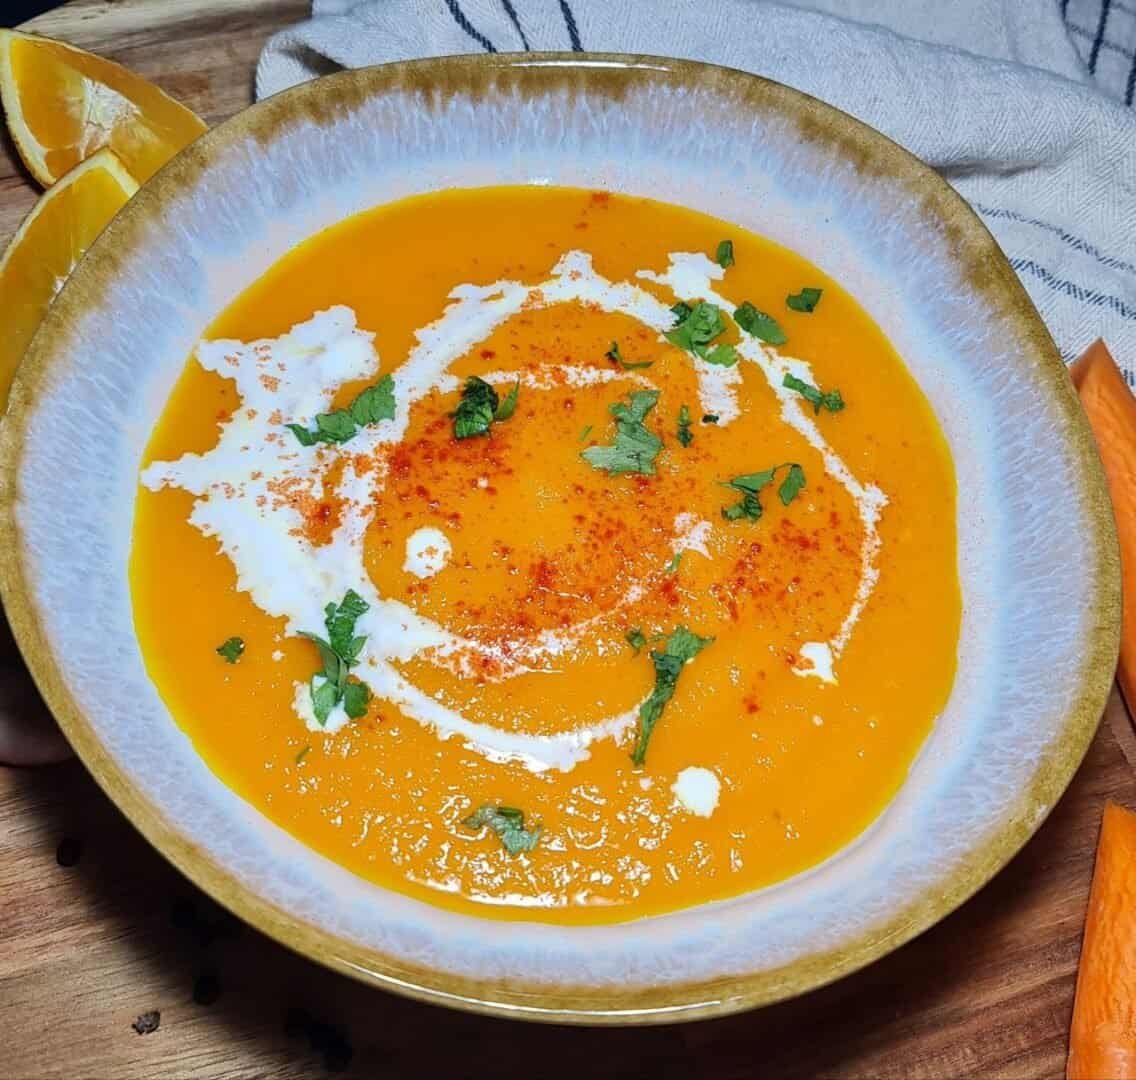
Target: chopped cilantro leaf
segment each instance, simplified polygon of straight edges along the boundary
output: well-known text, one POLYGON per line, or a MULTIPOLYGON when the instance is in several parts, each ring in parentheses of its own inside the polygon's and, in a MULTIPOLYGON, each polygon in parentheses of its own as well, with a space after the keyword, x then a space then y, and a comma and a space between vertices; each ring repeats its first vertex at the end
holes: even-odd
POLYGON ((311 681, 311 691, 314 715, 318 723, 322 726, 326 725, 332 711, 340 699, 340 694, 337 688, 336 683, 316 674, 311 681))
POLYGON ((618 342, 613 341, 610 349, 606 352, 605 356, 612 361, 617 364, 624 370, 638 370, 648 368, 652 365, 654 361, 634 362, 627 362, 622 356, 618 342))
POLYGON ((245 644, 242 638, 234 636, 229 638, 215 650, 220 655, 230 664, 235 664, 241 657, 245 649, 245 644))
POLYGON ((683 551, 677 551, 673 556, 666 568, 666 573, 676 573, 683 558, 683 551))
POLYGON ((311 750, 310 744, 303 747, 295 756, 294 760, 297 765, 300 764, 311 750))
POLYGON ((396 413, 394 395, 394 378, 388 374, 375 384, 365 389, 354 399, 349 408, 350 415, 359 428, 375 424, 384 419, 393 419, 396 413))
POLYGON ((677 420, 677 437, 680 444, 684 447, 688 446, 693 442, 694 437, 690 429, 692 423, 690 411, 687 405, 683 403, 680 407, 677 420))
POLYGON ((523 811, 514 808, 488 804, 484 804, 474 812, 462 820, 461 824, 472 830, 479 830, 487 826, 497 835, 508 854, 515 855, 532 851, 536 846, 543 829, 542 824, 530 829, 525 828, 523 811))
POLYGON ((350 666, 356 662, 366 638, 353 636, 356 620, 369 609, 369 605, 353 590, 348 589, 341 604, 329 603, 325 609, 325 624, 328 631, 331 648, 350 666))
POLYGON ((520 379, 516 381, 513 387, 502 401, 492 386, 477 376, 471 376, 466 379, 457 409, 452 413, 455 438, 461 439, 488 434, 493 423, 506 421, 514 414, 519 397, 520 379))
POLYGON ((316 416, 316 428, 314 432, 298 424, 290 423, 286 426, 303 446, 309 447, 319 443, 337 444, 347 442, 356 435, 358 429, 374 424, 384 419, 393 419, 396 413, 393 378, 389 373, 373 385, 360 392, 348 407, 316 416))
POLYGON ((797 392, 814 406, 815 412, 819 414, 822 408, 834 413, 841 411, 844 407, 844 402, 840 390, 834 390, 822 392, 816 387, 807 383, 791 374, 785 374, 782 386, 797 392))
POLYGON ((593 429, 593 425, 586 425, 582 430, 578 438, 578 442, 583 443, 587 438, 593 429))
POLYGON ((766 486, 771 483, 776 471, 776 467, 765 471, 738 476, 729 481, 727 485, 743 492, 757 495, 766 486))
POLYGON ((742 329, 751 335, 771 345, 780 345, 787 342, 787 336, 776 321, 769 315, 756 308, 751 302, 746 300, 734 311, 734 319, 742 329))
POLYGON ((789 505, 805 486, 805 476, 803 468, 799 464, 787 463, 764 471, 737 476, 724 485, 742 493, 742 498, 736 503, 722 508, 722 516, 729 521, 744 519, 755 521, 761 519, 763 508, 758 496, 765 487, 772 483, 778 471, 787 469, 786 475, 779 486, 778 493, 783 505, 789 505))
POLYGON ((704 424, 717 424, 719 420, 719 415, 707 413, 702 416, 701 421, 704 424))
POLYGON ((365 636, 355 636, 356 620, 369 609, 369 605, 353 590, 348 590, 340 604, 330 603, 325 607, 325 622, 328 638, 304 631, 301 635, 314 643, 319 651, 323 668, 310 680, 314 715, 320 724, 324 725, 335 707, 342 701, 349 717, 355 719, 365 715, 370 695, 369 687, 360 682, 352 683, 348 681, 349 671, 357 662, 366 640, 365 636))
POLYGON ((726 239, 719 242, 715 255, 715 261, 723 268, 727 268, 735 263, 733 245, 731 240, 726 239))
POLYGON ((612 476, 630 473, 655 475, 654 462, 662 446, 662 441, 641 423, 656 403, 660 392, 656 390, 641 390, 630 393, 627 403, 619 402, 609 406, 609 412, 615 417, 617 430, 613 444, 593 446, 583 451, 581 456, 595 468, 603 470, 612 476))
POLYGON ((452 415, 454 422, 453 426, 455 438, 459 439, 488 434, 499 404, 498 394, 487 382, 476 376, 470 376, 465 382, 458 407, 452 415))
POLYGON ((778 491, 779 497, 783 505, 788 506, 796 497, 805 486, 805 476, 803 468, 797 464, 791 464, 787 475, 780 485, 778 491))
POLYGON ((295 423, 290 423, 285 426, 291 430, 302 446, 309 447, 323 440, 303 426, 295 423))
POLYGON ((649 654, 655 668, 655 685, 651 693, 639 708, 639 734, 632 756, 633 761, 637 766, 644 763, 649 741, 666 705, 673 697, 679 676, 684 666, 715 639, 711 637, 703 638, 681 626, 677 626, 668 638, 662 650, 654 650, 649 654))
POLYGON ((721 512, 724 519, 728 521, 734 521, 744 518, 755 521, 761 518, 763 511, 762 505, 756 495, 746 493, 737 503, 723 507, 721 512))
POLYGON ((821 298, 823 290, 815 287, 806 287, 796 294, 789 294, 786 298, 786 306, 795 311, 806 313, 810 313, 814 311, 821 298))
POLYGON ((641 628, 636 628, 629 631, 625 634, 625 639, 633 649, 637 656, 647 643, 647 639, 641 628))
POLYGON ((356 434, 357 426, 349 410, 338 410, 330 413, 316 415, 316 440, 328 443, 341 443, 349 441, 356 434))
POLYGON ((497 408, 494 415, 495 421, 500 422, 505 421, 512 417, 516 409, 519 395, 520 382, 519 377, 512 388, 497 408))
POLYGON ((703 358, 709 363, 725 367, 732 367, 738 359, 735 347, 729 344, 719 344, 704 354, 703 358))
MULTIPOLYGON (((701 301, 692 306, 684 303, 677 304, 670 309, 676 314, 676 324, 671 330, 665 331, 664 336, 673 344, 706 360, 709 343, 727 330, 721 311, 716 305, 701 301)), ((712 362, 728 366, 733 361, 720 357, 712 362)))
POLYGON ((369 687, 364 683, 356 681, 349 682, 344 687, 343 699, 344 709, 348 717, 352 719, 358 719, 366 715, 371 695, 369 687))

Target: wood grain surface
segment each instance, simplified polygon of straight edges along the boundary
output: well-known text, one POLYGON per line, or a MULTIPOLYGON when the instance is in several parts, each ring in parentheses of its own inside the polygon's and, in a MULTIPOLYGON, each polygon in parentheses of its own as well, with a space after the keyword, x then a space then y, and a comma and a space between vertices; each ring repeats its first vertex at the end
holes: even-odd
MULTIPOLYGON (((1062 1076, 1081 930, 1101 809, 1108 797, 1136 806, 1136 738, 1116 694, 1086 760, 1055 812, 1019 856, 976 898, 920 938, 855 976, 790 1003, 722 1020, 662 1028, 617 1030, 543 1027, 482 1018, 409 1002, 335 976, 231 920, 151 850, 77 763, 35 770, 0 769, 0 1078, 300 1078, 346 1067, 346 1076, 524 1080, 633 1077, 735 1080, 752 1077, 1055 1077, 1062 1076), (152 1009, 161 1011, 158 1030, 138 1035, 131 1024, 152 1009), (81 851, 74 866, 60 866, 56 850, 65 838, 81 851), (297 1008, 309 1014, 306 1027, 284 1017, 297 1008)), ((110 56, 153 80, 214 123, 249 103, 254 62, 266 35, 306 14, 305 0, 78 0, 31 23, 31 28, 110 56)), ((7 145, 0 149, 0 241, 5 241, 34 201, 36 192, 7 145)), ((43 709, 5 629, 0 634, 0 709, 43 709)))

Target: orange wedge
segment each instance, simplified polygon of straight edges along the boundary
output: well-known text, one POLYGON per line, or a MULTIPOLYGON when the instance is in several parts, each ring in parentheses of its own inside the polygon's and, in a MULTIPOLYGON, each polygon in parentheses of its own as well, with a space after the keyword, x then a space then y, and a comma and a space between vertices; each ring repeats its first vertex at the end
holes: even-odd
POLYGON ((9 388, 17 366, 46 311, 76 263, 114 215, 139 187, 111 150, 102 149, 85 160, 44 193, 20 227, 0 260, 0 365, 0 411, 6 405, 9 388))
POLYGON ((12 138, 29 171, 45 186, 51 185, 100 148, 109 146, 137 182, 143 182, 184 146, 206 130, 206 125, 193 113, 153 85, 112 62, 60 42, 0 28, 0 93, 12 138))

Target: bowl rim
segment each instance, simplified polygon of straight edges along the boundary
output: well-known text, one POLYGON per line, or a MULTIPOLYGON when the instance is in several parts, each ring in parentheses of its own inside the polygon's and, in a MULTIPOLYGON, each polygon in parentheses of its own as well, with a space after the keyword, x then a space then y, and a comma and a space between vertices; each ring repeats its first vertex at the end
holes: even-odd
POLYGON ((0 563, 0 594, 17 643, 46 703, 89 773, 144 837, 182 873, 230 911, 283 945, 329 968, 411 998, 483 1014, 548 1022, 616 1025, 662 1023, 724 1015, 796 996, 852 973, 930 928, 978 891, 1013 857, 1046 819, 1031 808, 1055 805, 1077 769, 1095 732, 1112 682, 1120 636, 1120 559, 1111 506, 1094 441, 1059 354, 1029 297, 987 228, 958 194, 927 165, 868 125, 800 91, 747 72, 686 60, 613 53, 524 53, 451 56, 399 62, 343 72, 293 87, 242 111, 201 136, 141 187, 80 262, 50 309, 16 372, 7 413, 0 425, 0 545, 13 554, 0 563), (98 297, 99 280, 130 254, 132 226, 160 213, 164 197, 192 185, 215 157, 238 139, 270 137, 306 117, 316 118, 384 93, 413 88, 477 94, 505 78, 516 88, 566 86, 616 96, 641 80, 660 79, 748 94, 755 107, 774 108, 802 128, 802 137, 830 143, 860 168, 879 169, 923 198, 951 232, 954 259, 982 270, 983 288, 995 294, 1033 364, 1078 465, 1080 497, 1092 530, 1085 542, 1094 557, 1094 622, 1085 636, 1078 682, 1058 733, 1041 757, 1033 776, 990 833, 942 880, 928 884, 916 900, 855 940, 770 970, 655 987, 567 987, 468 978, 392 958, 305 921, 260 897, 170 825, 159 806, 142 794, 103 746, 68 689, 40 619, 26 571, 16 513, 27 410, 65 341, 69 325, 98 297))

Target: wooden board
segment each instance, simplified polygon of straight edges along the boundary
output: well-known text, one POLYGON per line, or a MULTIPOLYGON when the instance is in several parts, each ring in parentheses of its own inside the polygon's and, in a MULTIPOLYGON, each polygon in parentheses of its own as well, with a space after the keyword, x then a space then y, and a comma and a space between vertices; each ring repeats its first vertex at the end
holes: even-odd
MULTIPOLYGON (((407 1078, 616 1078, 881 1077, 1062 1076, 1080 937, 1101 808, 1109 796, 1136 806, 1136 741, 1120 700, 1114 696, 1095 743, 1068 793, 1031 843, 980 895, 927 934, 863 972, 794 1002, 720 1021, 640 1030, 547 1028, 486 1019, 408 1002, 361 986, 301 959, 247 928, 210 934, 221 913, 148 847, 77 763, 38 770, 0 769, 0 1077, 302 1077, 323 1074, 326 1062, 305 1038, 285 1034, 284 1012, 297 1006, 342 1030, 355 1052, 347 1075, 407 1078), (82 840, 82 858, 70 869, 57 865, 56 847, 65 835, 82 840), (201 975, 217 976, 220 996, 209 1006, 193 1002, 194 981, 201 975), (162 1012, 159 1030, 140 1036, 130 1026, 137 1016, 154 1008, 162 1012)), ((135 69, 215 123, 250 102, 254 61, 267 34, 305 15, 305 0, 78 0, 31 23, 34 29, 103 53, 135 69)), ((36 196, 8 147, 0 151, 0 240, 7 238, 36 196)), ((8 635, 0 634, 0 709, 41 708, 8 635)))

